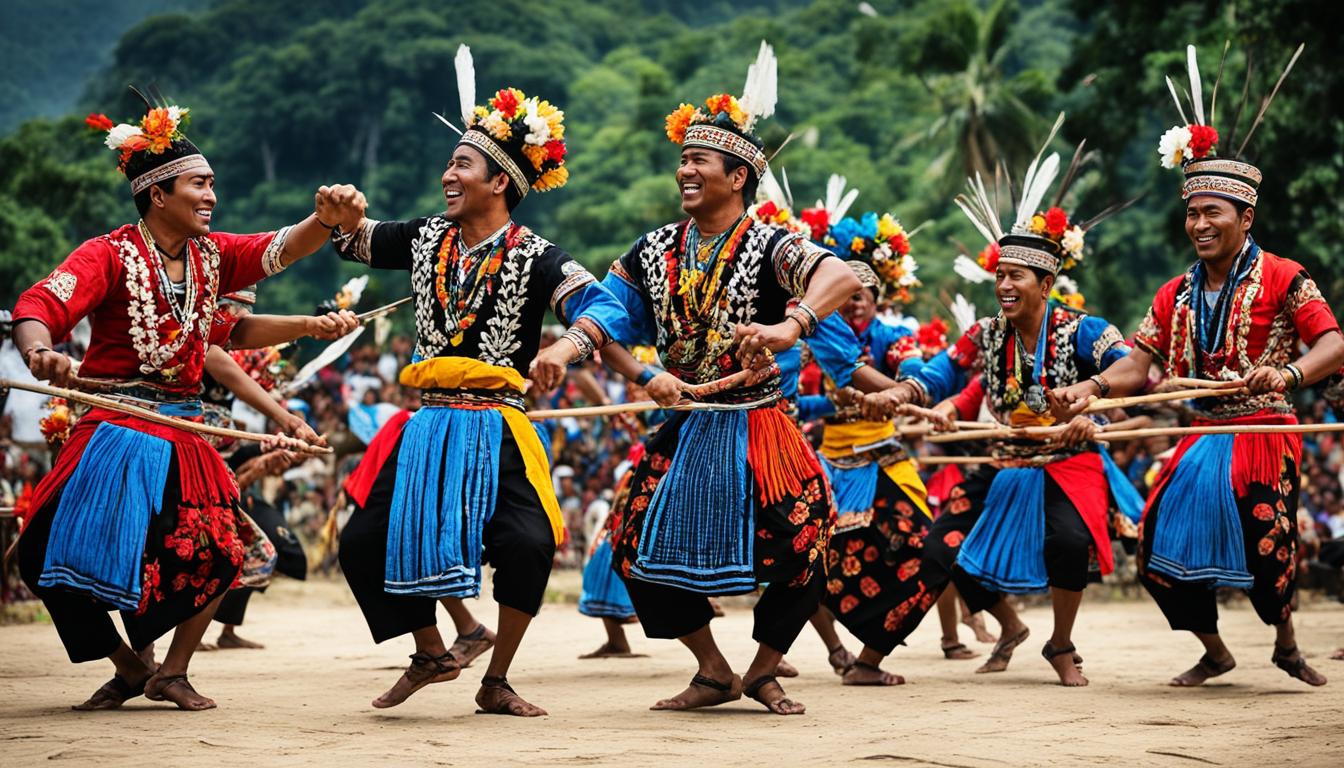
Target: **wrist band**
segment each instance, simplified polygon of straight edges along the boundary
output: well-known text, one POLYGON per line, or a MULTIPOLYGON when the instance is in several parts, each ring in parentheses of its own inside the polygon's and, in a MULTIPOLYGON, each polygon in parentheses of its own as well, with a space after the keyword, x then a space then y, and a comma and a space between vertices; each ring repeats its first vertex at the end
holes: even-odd
POLYGON ((334 230, 340 225, 338 224, 328 225, 324 223, 316 213, 314 213, 313 216, 317 223, 321 226, 328 230, 334 230))
POLYGON ((810 335, 816 328, 817 322, 815 314, 813 313, 802 304, 786 312, 786 319, 792 319, 799 324, 803 335, 810 335))
POLYGON ((1294 391, 1298 389, 1302 386, 1304 380, 1304 376, 1299 368, 1294 364, 1290 363, 1280 370, 1280 374, 1285 379, 1285 383, 1289 391, 1294 391))
POLYGON ((806 314, 810 320, 811 328, 814 331, 819 324, 820 320, 816 312, 808 305, 804 302, 800 300, 797 305, 796 309, 806 314))
POLYGON ((645 366, 635 381, 637 385, 644 387, 661 372, 652 366, 645 366))
POLYGON ((584 360, 595 350, 595 344, 589 336, 581 330, 577 328, 572 327, 563 334, 561 338, 567 339, 574 344, 578 351, 575 357, 571 358, 568 363, 572 364, 584 360))
POLYGON ((1089 380, 1097 385, 1099 389, 1099 393, 1101 397, 1107 397, 1111 390, 1111 386, 1101 374, 1090 376, 1089 380))
POLYGON ((23 352, 21 356, 25 365, 30 365, 30 360, 32 355, 41 352, 50 352, 54 350, 44 345, 40 344, 34 346, 23 352))
POLYGON ((785 320, 792 320, 800 327, 800 335, 804 336, 808 336, 808 328, 805 321, 799 316, 799 313, 791 312, 786 315, 785 320))

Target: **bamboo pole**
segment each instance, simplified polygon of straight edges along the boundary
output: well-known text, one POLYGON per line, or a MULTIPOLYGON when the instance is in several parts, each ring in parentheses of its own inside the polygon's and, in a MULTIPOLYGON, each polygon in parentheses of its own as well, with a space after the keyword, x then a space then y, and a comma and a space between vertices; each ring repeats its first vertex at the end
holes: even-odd
MULTIPOLYGON (((197 433, 248 441, 261 442, 269 440, 274 436, 196 423, 185 419, 163 415, 154 411, 85 392, 32 383, 22 383, 0 378, 0 390, 18 389, 84 403, 94 406, 127 414, 155 423, 197 433)), ((331 448, 308 444, 291 438, 302 445, 294 450, 313 455, 323 455, 333 453, 331 448)))
POLYGON ((1143 395, 1115 398, 1093 398, 1083 413, 1089 413, 1150 403, 1165 402, 1244 394, 1246 389, 1240 387, 1234 388, 1225 387, 1209 388, 1184 389, 1170 392, 1154 393, 1143 395))
POLYGON ((916 461, 921 464, 934 465, 949 465, 953 464, 960 465, 979 464, 990 463, 996 460, 992 457, 986 456, 959 456, 942 455, 934 456, 916 457, 916 461))
MULTIPOLYGON (((560 418, 598 417, 642 412, 661 409, 674 410, 722 410, 724 405, 691 401, 683 401, 671 406, 663 406, 652 400, 625 403, 558 409, 533 410, 527 412, 528 418, 533 421, 560 418)), ((745 370, 705 383, 686 385, 685 392, 694 398, 708 397, 741 386, 753 386, 779 373, 778 366, 772 365, 759 371, 745 370)), ((771 401, 770 397, 763 400, 740 404, 740 407, 751 407, 771 401)))

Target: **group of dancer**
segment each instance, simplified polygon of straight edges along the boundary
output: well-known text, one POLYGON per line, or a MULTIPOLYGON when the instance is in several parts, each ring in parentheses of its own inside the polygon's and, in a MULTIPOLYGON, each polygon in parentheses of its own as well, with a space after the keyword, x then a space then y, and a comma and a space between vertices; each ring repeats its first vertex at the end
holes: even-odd
MULTIPOLYGON (((409 273, 417 344, 400 384, 420 390, 421 407, 386 424, 344 486, 354 510, 340 535, 340 565, 376 643, 412 635, 410 665, 373 706, 393 707, 427 685, 456 679, 470 659, 494 646, 474 700, 483 713, 545 715, 511 686, 507 673, 544 593, 564 527, 543 439, 527 418, 528 398, 555 388, 572 366, 594 355, 667 409, 634 454, 585 573, 583 612, 608 621, 607 655, 630 652, 619 626, 635 616, 647 637, 679 640, 696 659, 691 683, 653 708, 687 710, 750 697, 777 715, 805 712, 778 681, 795 638, 812 621, 845 684, 891 686, 904 681, 880 666, 953 586, 971 610, 997 617, 1001 635, 982 671, 1001 671, 1030 633, 1006 596, 1049 590, 1055 625, 1041 652, 1064 686, 1087 685, 1071 632, 1090 574, 1112 571, 1108 487, 1091 401, 1144 390, 1150 368, 1221 389, 1196 403, 1203 425, 1294 425, 1291 393, 1344 367, 1344 337, 1317 287, 1299 264, 1263 250, 1251 235, 1262 171, 1222 151, 1192 76, 1193 120, 1162 137, 1163 164, 1180 168, 1194 266, 1160 288, 1131 345, 1114 325, 1056 299, 1063 272, 1085 262, 1085 236, 1105 215, 1084 221, 1062 209, 1082 153, 1066 169, 1049 149, 1063 116, 1024 175, 1008 224, 979 176, 957 203, 987 242, 978 259, 959 258, 958 274, 993 282, 1000 311, 974 321, 943 351, 878 313, 908 303, 917 284, 910 232, 881 210, 850 218, 842 181, 818 207, 794 213, 790 192, 775 181, 757 126, 776 109, 776 59, 763 42, 740 97, 722 93, 670 113, 665 133, 681 150, 675 177, 686 219, 648 231, 599 279, 558 245, 512 219, 527 194, 556 190, 567 182, 564 114, 555 104, 506 86, 478 105, 470 50, 457 52, 460 110, 459 141, 441 175, 445 211, 407 221, 374 221, 355 186, 321 186, 309 217, 275 232, 240 236, 211 231, 215 174, 182 130, 188 110, 154 103, 135 125, 90 116, 120 158, 142 220, 84 243, 16 303, 14 340, 35 377, 185 420, 199 419, 203 377, 264 411, 282 430, 262 448, 312 451, 323 439, 278 406, 227 350, 350 333, 360 320, 344 310, 312 319, 246 313, 251 286, 331 243, 342 260, 409 273), (894 418, 916 419, 947 431, 985 411, 994 419, 988 458, 938 498, 938 517, 894 418), (754 593, 754 657, 743 667, 729 662, 712 633, 713 597, 754 593), (492 566, 498 626, 490 633, 461 602, 481 593, 484 564, 492 566), (52 348, 84 316, 93 319, 92 343, 79 369, 52 348), (568 330, 542 349, 542 322, 551 311, 568 330), (435 619, 441 602, 453 618, 458 640, 446 644, 435 619), (864 644, 856 657, 841 645, 831 624, 838 621, 864 644), (814 451, 799 423, 821 419, 824 438, 814 451), (821 388, 799 384, 804 359, 823 372, 821 388)), ((110 709, 139 694, 195 711, 215 706, 188 682, 188 664, 210 621, 243 585, 249 550, 282 527, 238 492, 266 468, 235 474, 187 420, 164 425, 113 407, 94 407, 80 419, 36 493, 18 549, 22 576, 47 608, 72 662, 110 658, 116 675, 80 707, 110 709), (174 636, 160 663, 149 650, 170 629, 174 636), (121 610, 127 637, 121 638, 107 612, 121 610)), ((1276 636, 1272 662, 1312 686, 1326 683, 1297 650, 1292 626, 1299 436, 1253 430, 1185 437, 1157 480, 1140 524, 1139 574, 1173 629, 1194 632, 1208 652, 1172 684, 1194 686, 1235 666, 1218 633, 1215 587, 1242 588, 1276 636)))

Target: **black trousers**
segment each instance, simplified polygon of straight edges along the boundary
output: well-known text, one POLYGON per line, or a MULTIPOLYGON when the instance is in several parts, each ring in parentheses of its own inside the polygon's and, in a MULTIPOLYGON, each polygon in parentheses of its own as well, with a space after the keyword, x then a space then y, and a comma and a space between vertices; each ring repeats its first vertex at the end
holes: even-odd
POLYGON ((259 590, 246 587, 240 587, 229 591, 221 601, 214 618, 216 622, 227 625, 238 626, 243 624, 247 606, 251 596, 259 590))
MULTIPOLYGON (((955 564, 961 544, 980 518, 990 486, 998 470, 991 467, 981 467, 950 492, 942 512, 935 521, 926 540, 921 570, 929 586, 944 586, 950 578, 973 613, 986 610, 996 605, 1003 595, 990 589, 955 564)), ((1083 591, 1087 585, 1093 538, 1077 509, 1059 486, 1047 473, 1045 480, 1045 528, 1044 559, 1049 586, 1072 591, 1083 591)))
MULTIPOLYGON (((72 662, 79 663, 105 658, 118 648, 123 640, 109 614, 115 608, 82 592, 61 588, 39 587, 52 525, 60 500, 58 494, 30 519, 19 541, 18 554, 20 573, 26 585, 43 603, 72 662)), ((148 602, 144 611, 120 611, 129 646, 136 651, 142 650, 163 635, 207 608, 214 597, 196 588, 174 588, 175 576, 196 563, 170 559, 171 550, 160 545, 165 535, 173 532, 178 524, 181 491, 178 464, 175 456, 170 464, 160 513, 151 520, 147 536, 146 553, 160 564, 162 596, 148 602)), ((216 554, 204 579, 215 580, 226 589, 236 576, 239 568, 216 554)))
MULTIPOLYGON (((507 426, 501 439, 498 493, 494 513, 483 529, 484 561, 494 566, 493 595, 497 603, 535 616, 541 606, 555 554, 554 534, 538 495, 526 478, 524 461, 507 426)), ((357 508, 341 534, 339 557, 343 572, 377 643, 435 624, 436 598, 388 594, 384 589, 389 514, 395 485, 400 441, 377 476, 364 508, 357 508)))
MULTIPOLYGON (((624 581, 646 637, 657 639, 676 639, 692 633, 708 625, 714 614, 708 598, 704 595, 675 587, 629 578, 624 581)), ((803 587, 793 587, 780 583, 766 585, 754 608, 753 639, 781 653, 787 653, 798 635, 819 606, 824 581, 818 573, 803 587)))

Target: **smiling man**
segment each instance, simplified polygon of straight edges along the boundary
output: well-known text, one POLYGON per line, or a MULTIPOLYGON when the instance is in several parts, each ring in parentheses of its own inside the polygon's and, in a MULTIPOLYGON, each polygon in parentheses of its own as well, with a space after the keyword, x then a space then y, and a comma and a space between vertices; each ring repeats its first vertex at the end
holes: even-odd
MULTIPOLYGON (((1262 172, 1239 158, 1217 156, 1219 137, 1213 126, 1203 124, 1202 96, 1196 79, 1191 88, 1196 123, 1170 129, 1159 144, 1164 166, 1184 169, 1185 229, 1198 258, 1190 269, 1161 286, 1135 337, 1136 347, 1126 365, 1144 369, 1156 361, 1169 376, 1219 380, 1237 390, 1227 396, 1195 401, 1196 425, 1296 424, 1291 393, 1337 372, 1344 361, 1344 336, 1315 282, 1300 264, 1262 249, 1252 236, 1262 172)), ((1231 671, 1237 664, 1218 631, 1217 586, 1245 590, 1262 622, 1275 628, 1276 639, 1271 661, 1289 675, 1317 687, 1327 679, 1308 665, 1297 647, 1292 619, 1298 536, 1297 520, 1301 435, 1244 433, 1184 437, 1156 480, 1141 523, 1138 562, 1141 579, 1174 630, 1192 631, 1207 651, 1194 666, 1169 681, 1174 686, 1194 686, 1231 671)), ((1098 392, 1083 385, 1061 396, 1073 400, 1098 392)), ((1196 66, 1193 46, 1187 52, 1192 68, 1196 66)))
POLYGON ((549 390, 563 379, 567 366, 608 343, 610 327, 625 313, 607 291, 568 253, 511 219, 511 212, 530 191, 547 191, 566 183, 563 113, 549 103, 508 87, 495 93, 486 106, 475 107, 469 53, 464 45, 458 54, 465 130, 441 177, 446 212, 405 222, 379 222, 359 217, 343 223, 338 248, 342 257, 376 268, 408 271, 414 296, 417 343, 412 363, 400 373, 401 384, 421 389, 422 407, 409 419, 368 494, 341 534, 341 566, 377 643, 411 632, 416 650, 404 675, 372 704, 380 709, 397 705, 424 686, 457 678, 461 665, 442 641, 435 619, 436 599, 472 597, 480 593, 482 562, 494 565, 494 597, 500 608, 496 645, 475 700, 483 713, 536 717, 547 713, 516 694, 505 677, 527 627, 541 606, 555 551, 565 532, 544 449, 524 413, 525 377, 538 389, 549 390), (548 309, 570 326, 561 339, 539 353, 541 330, 548 309))
POLYGON ((632 472, 631 492, 619 511, 621 524, 613 533, 613 566, 624 579, 646 636, 681 640, 700 665, 687 689, 653 707, 681 710, 722 704, 747 694, 778 715, 801 714, 804 706, 787 698, 774 676, 780 660, 817 607, 833 513, 823 471, 803 436, 781 408, 779 370, 770 365, 772 353, 788 349, 860 286, 844 263, 811 244, 803 235, 753 220, 746 212, 767 162, 754 122, 773 113, 775 60, 764 43, 741 100, 724 93, 707 99, 705 111, 685 104, 667 118, 667 135, 682 148, 676 179, 687 220, 663 226, 641 237, 612 267, 606 282, 629 311, 631 329, 624 343, 654 343, 667 371, 648 368, 636 379, 664 406, 676 402, 687 384, 703 384, 750 368, 765 371, 743 386, 712 397, 722 410, 676 412, 646 444, 646 454, 632 472), (758 653, 740 678, 718 649, 708 624, 714 615, 708 596, 750 593, 768 582, 754 611, 758 653), (796 309, 785 311, 790 297, 802 299, 796 309))
MULTIPOLYGON (((249 529, 238 522, 239 494, 232 475, 213 448, 197 434, 159 425, 116 411, 94 408, 80 419, 52 469, 35 490, 32 517, 19 544, 22 577, 44 603, 73 663, 110 657, 117 674, 78 709, 111 709, 136 696, 171 701, 184 710, 209 709, 216 703, 196 692, 186 678, 188 663, 221 600, 238 574, 249 529), (171 647, 157 670, 138 656, 160 636, 175 629, 171 647), (107 611, 120 608, 129 644, 121 639, 107 611)), ((212 232, 215 176, 207 160, 181 132, 189 110, 172 106, 151 108, 137 124, 114 125, 104 115, 89 116, 89 125, 108 132, 107 146, 117 152, 142 220, 83 243, 44 280, 23 293, 15 306, 15 341, 34 376, 63 386, 72 378, 72 360, 50 348, 84 317, 92 318, 92 339, 79 371, 82 386, 91 379, 112 398, 170 415, 200 416, 202 380, 208 345, 228 342, 232 325, 216 320, 219 298, 272 275, 320 247, 355 190, 349 187, 318 190, 314 215, 274 233, 239 235, 212 232)))
MULTIPOLYGON (((1107 526, 1108 497, 1102 459, 1090 441, 1096 428, 1091 420, 1077 415, 1050 444, 1032 440, 999 440, 992 449, 997 461, 979 467, 951 491, 926 540, 920 576, 936 598, 951 577, 972 611, 989 610, 1002 625, 1002 637, 980 672, 1001 672, 1030 632, 1004 597, 1007 593, 1050 592, 1054 609, 1054 632, 1041 651, 1065 687, 1088 685, 1077 664, 1071 633, 1094 556, 1105 574, 1113 569, 1107 526)), ((1048 392, 1099 377, 1127 356, 1129 349, 1115 326, 1049 299, 1063 265, 1083 260, 1083 233, 1060 208, 1037 209, 1053 178, 1033 174, 1038 165, 1033 162, 1012 230, 1005 235, 985 194, 957 199, 981 232, 994 237, 981 256, 980 267, 993 275, 1000 313, 979 321, 955 343, 893 389, 865 397, 864 412, 871 416, 890 415, 895 406, 909 402, 932 404, 953 397, 978 372, 988 408, 1001 424, 1017 427, 1056 425, 1048 392)), ((1143 380, 1140 373, 1123 378, 1107 374, 1119 385, 1138 387, 1143 380)), ((1053 156, 1043 166, 1050 175, 1059 163, 1053 156)), ((939 406, 955 419, 950 402, 939 406)), ((1062 200, 1068 188, 1057 191, 1055 201, 1062 200)))

